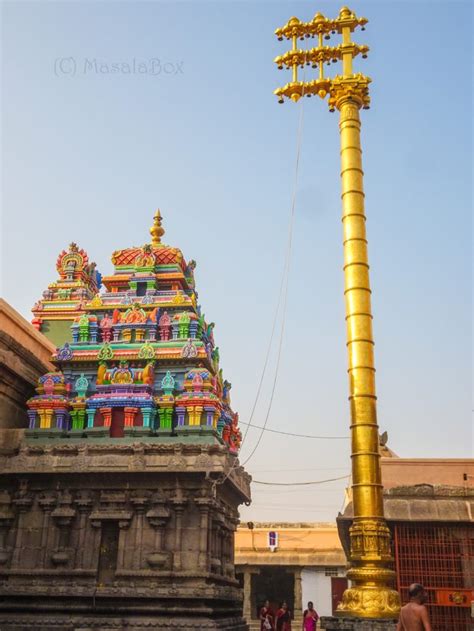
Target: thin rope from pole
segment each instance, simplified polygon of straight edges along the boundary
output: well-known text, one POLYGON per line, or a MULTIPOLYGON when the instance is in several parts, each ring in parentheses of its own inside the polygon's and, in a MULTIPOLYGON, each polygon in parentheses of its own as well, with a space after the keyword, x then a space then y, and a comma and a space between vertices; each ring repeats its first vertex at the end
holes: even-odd
POLYGON ((280 285, 279 294, 270 336, 265 359, 257 391, 251 412, 248 423, 241 423, 248 426, 243 436, 240 448, 243 446, 249 430, 252 425, 252 422, 257 405, 260 395, 271 351, 275 331, 279 313, 284 284, 284 273, 283 273, 280 285))
POLYGON ((287 248, 284 267, 275 317, 273 323, 271 335, 263 370, 259 385, 249 421, 245 434, 242 440, 241 448, 251 426, 251 420, 255 411, 259 394, 262 386, 264 375, 270 354, 272 342, 281 302, 282 295, 284 296, 282 316, 282 325, 281 329, 277 362, 271 396, 263 428, 255 446, 250 455, 241 465, 236 457, 227 474, 221 479, 214 482, 214 489, 217 484, 223 484, 238 466, 243 466, 247 463, 254 454, 261 441, 270 413, 277 380, 280 360, 283 336, 286 319, 286 309, 288 288, 289 268, 291 256, 292 241, 296 201, 297 188, 301 147, 304 109, 303 107, 304 99, 301 100, 300 113, 297 136, 297 146, 294 183, 287 244, 287 248))
POLYGON ((304 120, 304 94, 301 102, 297 138, 297 144, 294 182, 292 199, 290 217, 288 239, 284 275, 285 284, 282 311, 282 319, 278 349, 277 360, 271 394, 265 419, 263 426, 256 444, 250 454, 242 464, 243 467, 248 463, 255 453, 259 446, 266 428, 272 407, 279 371, 283 343, 286 321, 288 291, 294 224, 300 159, 301 151, 303 122, 304 120))

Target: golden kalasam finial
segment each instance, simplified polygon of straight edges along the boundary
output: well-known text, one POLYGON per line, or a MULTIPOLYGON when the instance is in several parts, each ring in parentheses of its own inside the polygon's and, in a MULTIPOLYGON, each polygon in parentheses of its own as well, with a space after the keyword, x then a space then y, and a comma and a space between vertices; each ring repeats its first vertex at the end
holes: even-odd
POLYGON ((344 592, 343 599, 337 609, 337 614, 366 618, 397 618, 400 607, 399 594, 392 587, 395 576, 391 568, 390 535, 384 516, 377 418, 371 304, 364 201, 363 178, 360 139, 360 109, 369 107, 370 100, 368 92, 369 77, 352 71, 353 58, 360 54, 363 58, 367 56, 368 46, 354 43, 350 34, 360 26, 363 31, 368 19, 358 18, 348 7, 343 7, 336 18, 330 20, 318 12, 308 23, 292 17, 287 24, 274 32, 280 40, 292 40, 292 49, 275 59, 278 68, 292 69, 292 81, 274 91, 281 104, 286 98, 296 102, 303 96, 318 96, 323 99, 329 95, 328 103, 330 111, 340 110, 341 164, 345 293, 351 422, 352 493, 354 518, 350 531, 351 543, 347 576, 353 585, 344 592), (316 77, 309 81, 298 81, 297 70, 307 65, 316 70, 316 77), (332 77, 325 76, 323 66, 342 61, 342 74, 332 77), (318 46, 311 48, 297 48, 297 42, 317 38, 318 46), (323 46, 323 39, 327 40, 336 34, 342 36, 342 41, 336 46, 323 46))
POLYGON ((162 224, 162 218, 159 208, 155 214, 153 220, 153 224, 150 229, 150 233, 152 237, 152 246, 156 247, 161 245, 161 237, 164 235, 165 231, 161 224, 162 224))

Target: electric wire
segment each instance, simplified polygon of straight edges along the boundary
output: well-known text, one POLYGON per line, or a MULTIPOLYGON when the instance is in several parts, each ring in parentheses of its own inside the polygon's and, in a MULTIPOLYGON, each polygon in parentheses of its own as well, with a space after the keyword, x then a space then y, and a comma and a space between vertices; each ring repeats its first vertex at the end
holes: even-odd
POLYGON ((288 482, 290 483, 282 482, 272 482, 264 481, 252 480, 252 483, 255 484, 273 486, 298 486, 317 485, 350 478, 350 474, 346 474, 346 475, 328 479, 315 481, 295 482, 288 482))
POLYGON ((303 469, 255 469, 252 467, 251 471, 254 473, 293 473, 297 472, 299 473, 303 472, 308 473, 308 471, 346 471, 347 467, 306 467, 303 469))
MULTIPOLYGON (((312 435, 308 435, 289 432, 282 431, 255 425, 251 425, 255 429, 261 429, 264 431, 282 435, 300 438, 312 439, 331 440, 349 440, 351 436, 330 436, 312 435)), ((245 425, 250 425, 244 422, 240 421, 238 423, 245 425)))
POLYGON ((284 469, 260 469, 252 468, 251 471, 252 474, 261 473, 287 473, 302 472, 325 471, 346 471, 348 466, 342 466, 340 467, 318 467, 312 468, 284 469))

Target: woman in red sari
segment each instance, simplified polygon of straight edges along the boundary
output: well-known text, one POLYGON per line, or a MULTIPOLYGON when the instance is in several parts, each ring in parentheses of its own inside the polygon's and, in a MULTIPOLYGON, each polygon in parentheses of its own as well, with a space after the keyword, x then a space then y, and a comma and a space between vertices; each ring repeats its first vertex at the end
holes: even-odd
POLYGON ((313 604, 310 600, 308 603, 308 608, 304 611, 303 616, 303 628, 302 626, 303 631, 316 631, 316 627, 319 616, 314 608, 313 604))
POLYGON ((286 602, 283 602, 280 608, 276 613, 276 631, 291 631, 291 613, 289 610, 286 602))
POLYGON ((261 631, 274 631, 274 616, 273 612, 270 607, 270 604, 268 600, 266 600, 263 606, 260 610, 260 614, 259 615, 261 623, 260 627, 261 631))

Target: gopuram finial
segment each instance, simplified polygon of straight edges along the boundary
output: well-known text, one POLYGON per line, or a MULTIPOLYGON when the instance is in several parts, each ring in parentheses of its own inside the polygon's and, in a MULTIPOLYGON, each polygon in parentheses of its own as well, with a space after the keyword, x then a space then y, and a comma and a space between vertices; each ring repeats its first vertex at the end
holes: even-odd
POLYGON ((161 214, 159 208, 155 214, 153 220, 153 224, 150 229, 150 233, 152 237, 152 246, 157 246, 161 245, 161 238, 165 232, 164 228, 161 227, 162 219, 161 214))

